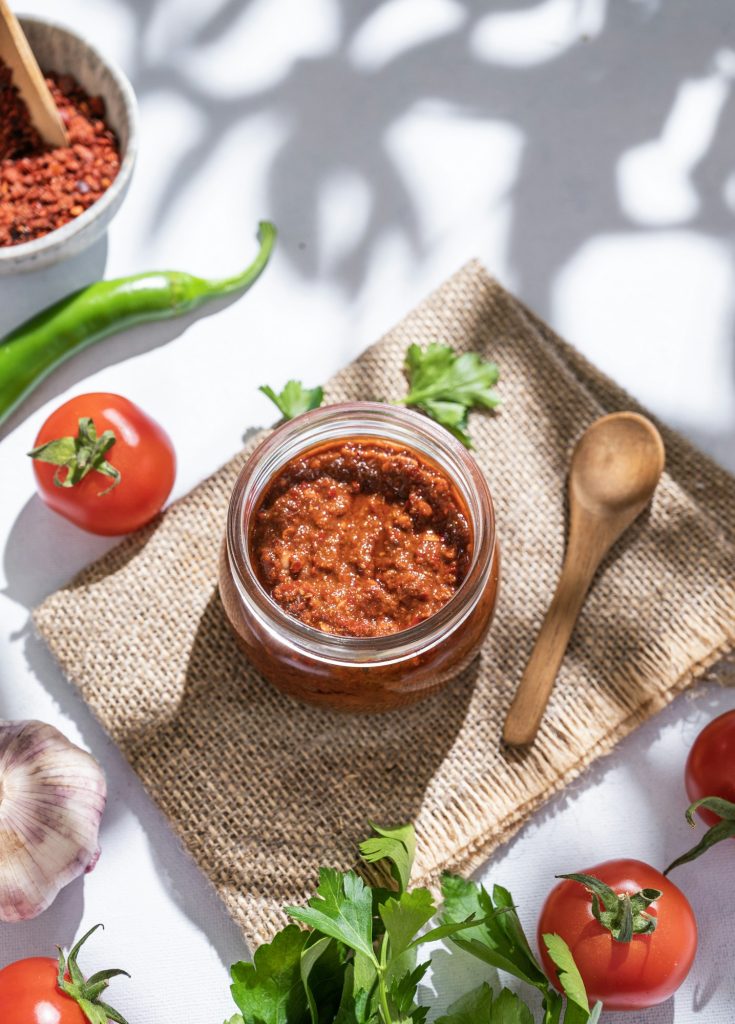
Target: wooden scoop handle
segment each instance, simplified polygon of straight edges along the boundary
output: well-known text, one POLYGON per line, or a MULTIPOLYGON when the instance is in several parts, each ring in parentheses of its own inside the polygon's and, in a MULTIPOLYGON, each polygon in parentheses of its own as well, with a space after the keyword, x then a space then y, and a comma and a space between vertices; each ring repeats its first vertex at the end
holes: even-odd
POLYGON ((31 121, 46 144, 54 148, 68 146, 68 136, 58 110, 20 24, 5 0, 0 0, 0 57, 11 69, 13 82, 27 106, 31 121))

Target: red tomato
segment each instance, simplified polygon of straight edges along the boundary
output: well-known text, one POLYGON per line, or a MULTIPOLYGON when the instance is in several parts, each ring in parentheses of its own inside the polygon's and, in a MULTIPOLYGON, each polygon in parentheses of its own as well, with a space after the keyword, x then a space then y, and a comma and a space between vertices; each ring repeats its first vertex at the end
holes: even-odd
POLYGON ((54 958, 34 957, 12 963, 0 971, 0 1019, 3 1024, 88 1024, 87 1019, 76 1000, 59 990, 57 983, 58 961, 54 958))
MULTIPOLYGON (((685 782, 687 794, 692 802, 707 796, 716 796, 735 803, 735 709, 723 714, 712 721, 700 732, 693 745, 686 763, 685 774, 685 782)), ((697 811, 710 826, 715 824, 721 819, 711 811, 704 808, 697 811)))
POLYGON ((683 893, 659 871, 640 861, 623 859, 605 862, 584 872, 601 880, 617 893, 634 893, 644 888, 659 889, 664 895, 648 907, 648 913, 657 918, 657 928, 650 934, 636 934, 629 943, 618 942, 593 916, 591 894, 578 882, 563 880, 549 894, 542 910, 538 928, 538 942, 545 970, 554 984, 560 988, 556 972, 542 939, 543 934, 556 933, 567 941, 585 984, 590 1002, 602 1001, 607 1010, 634 1010, 653 1006, 669 998, 684 981, 694 960, 697 946, 697 925, 691 907, 683 893))
POLYGON ((94 469, 72 487, 60 487, 53 482, 56 473, 65 478, 68 469, 34 459, 33 464, 40 496, 48 506, 80 527, 96 534, 115 535, 131 532, 141 527, 158 513, 171 491, 175 477, 176 459, 170 438, 158 424, 132 402, 116 394, 92 393, 73 398, 50 415, 39 432, 34 448, 63 437, 77 437, 80 418, 91 417, 98 437, 106 430, 114 431, 115 441, 105 458, 120 474, 120 484, 103 494, 114 480, 94 469))

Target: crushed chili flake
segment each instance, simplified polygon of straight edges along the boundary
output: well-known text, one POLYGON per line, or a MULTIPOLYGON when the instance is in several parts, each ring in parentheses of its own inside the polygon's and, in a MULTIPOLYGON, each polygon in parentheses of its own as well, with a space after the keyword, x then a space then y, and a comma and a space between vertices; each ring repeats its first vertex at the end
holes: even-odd
POLYGON ((48 72, 46 80, 69 136, 69 147, 50 149, 45 147, 30 119, 27 107, 13 83, 10 68, 0 59, 0 246, 11 246, 40 237, 74 219, 100 198, 118 174, 120 166, 120 153, 117 138, 104 122, 105 106, 101 97, 90 97, 71 76, 48 72))
POLYGON ((254 519, 250 538, 251 550, 261 583, 274 600, 293 616, 322 631, 347 636, 381 636, 401 631, 432 616, 451 599, 467 573, 471 540, 466 510, 452 482, 441 469, 412 451, 378 441, 333 444, 293 459, 270 481, 254 519))

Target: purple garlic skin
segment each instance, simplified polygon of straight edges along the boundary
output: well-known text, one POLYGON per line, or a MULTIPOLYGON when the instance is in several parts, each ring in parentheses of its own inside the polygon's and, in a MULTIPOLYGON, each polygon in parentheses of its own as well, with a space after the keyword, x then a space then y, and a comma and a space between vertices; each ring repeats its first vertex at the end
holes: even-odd
POLYGON ((54 727, 37 721, 0 721, 0 922, 15 922, 36 917, 51 904, 61 889, 80 875, 93 868, 99 857, 99 829, 107 794, 105 777, 100 766, 92 756, 72 743, 54 727))

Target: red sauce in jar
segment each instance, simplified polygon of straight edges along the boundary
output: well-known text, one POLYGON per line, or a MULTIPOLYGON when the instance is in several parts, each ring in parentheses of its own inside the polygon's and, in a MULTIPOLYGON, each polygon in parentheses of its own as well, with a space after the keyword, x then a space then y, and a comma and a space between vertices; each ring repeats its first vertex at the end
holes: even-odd
POLYGON ((288 462, 268 483, 253 519, 249 540, 252 562, 263 588, 287 613, 324 632, 355 637, 375 637, 396 633, 431 617, 449 601, 468 573, 472 540, 468 514, 455 485, 439 467, 413 450, 370 438, 332 443, 308 451, 288 462))

